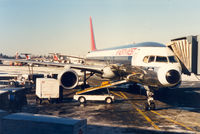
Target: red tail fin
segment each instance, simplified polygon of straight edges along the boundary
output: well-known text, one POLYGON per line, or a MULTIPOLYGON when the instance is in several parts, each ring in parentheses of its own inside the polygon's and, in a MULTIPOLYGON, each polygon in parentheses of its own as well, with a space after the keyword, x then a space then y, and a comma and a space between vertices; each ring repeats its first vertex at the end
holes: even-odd
POLYGON ((90 15, 90 23, 91 37, 91 51, 95 51, 96 49, 95 41, 94 36, 92 23, 92 19, 90 15))
POLYGON ((30 60, 30 56, 27 54, 25 54, 26 60, 30 60))
POLYGON ((19 55, 19 53, 17 51, 16 54, 15 59, 18 59, 19 55))
POLYGON ((54 61, 58 61, 58 55, 56 54, 54 54, 54 61))

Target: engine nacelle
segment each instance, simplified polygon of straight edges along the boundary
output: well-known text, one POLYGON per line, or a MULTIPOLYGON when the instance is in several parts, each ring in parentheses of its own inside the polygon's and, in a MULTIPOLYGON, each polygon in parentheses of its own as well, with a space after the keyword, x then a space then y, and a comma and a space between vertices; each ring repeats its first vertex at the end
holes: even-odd
POLYGON ((115 74, 110 67, 105 67, 103 70, 103 75, 102 76, 103 78, 107 78, 110 79, 115 77, 116 75, 115 74))
POLYGON ((181 80, 181 73, 179 69, 180 68, 175 67, 171 66, 173 67, 167 66, 169 67, 163 67, 159 69, 157 73, 159 82, 164 86, 171 87, 175 86, 179 84, 181 80))
POLYGON ((66 70, 60 74, 58 75, 58 79, 60 82, 60 84, 63 88, 68 89, 72 89, 76 87, 78 85, 79 79, 78 74, 73 70, 69 69, 67 70, 66 70))

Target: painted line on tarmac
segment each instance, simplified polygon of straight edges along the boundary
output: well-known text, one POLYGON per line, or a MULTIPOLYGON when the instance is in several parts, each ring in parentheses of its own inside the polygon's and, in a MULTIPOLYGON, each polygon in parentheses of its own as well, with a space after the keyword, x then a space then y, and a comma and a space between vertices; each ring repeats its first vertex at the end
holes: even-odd
POLYGON ((112 91, 109 92, 111 93, 122 98, 124 97, 119 94, 112 91))
POLYGON ((200 124, 195 122, 189 124, 194 125, 195 125, 199 127, 200 127, 200 124))
MULTIPOLYGON (((160 116, 160 117, 164 118, 173 123, 183 127, 187 129, 187 130, 194 131, 192 128, 188 127, 182 123, 179 122, 174 120, 159 113, 153 110, 150 110, 150 112, 151 112, 160 116)), ((136 105, 140 106, 140 104, 136 103, 136 105)))
MULTIPOLYGON (((133 107, 134 108, 148 121, 155 129, 160 130, 160 129, 148 116, 143 112, 141 111, 143 110, 138 109, 136 105, 131 102, 131 103, 133 107)), ((128 99, 128 98, 124 93, 120 92, 122 95, 123 96, 125 96, 122 98, 128 99)))
POLYGON ((174 123, 175 124, 179 125, 187 129, 187 130, 194 131, 192 128, 188 127, 182 123, 176 121, 163 115, 162 115, 159 113, 153 110, 150 111, 153 113, 159 115, 159 116, 168 120, 174 123))
POLYGON ((121 96, 122 95, 124 99, 128 99, 128 98, 124 93, 120 91, 121 96))

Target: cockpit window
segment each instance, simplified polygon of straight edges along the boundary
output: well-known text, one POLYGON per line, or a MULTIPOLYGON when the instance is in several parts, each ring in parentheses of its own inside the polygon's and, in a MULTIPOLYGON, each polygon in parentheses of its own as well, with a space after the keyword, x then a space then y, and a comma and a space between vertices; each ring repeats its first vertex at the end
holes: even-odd
POLYGON ((156 62, 168 62, 167 57, 159 56, 156 57, 156 62))
POLYGON ((143 60, 144 63, 159 62, 163 62, 168 63, 168 61, 171 63, 177 63, 178 61, 177 57, 173 56, 167 56, 169 57, 161 56, 145 56, 143 60))
POLYGON ((169 62, 172 63, 177 63, 178 61, 176 57, 174 56, 168 56, 169 62))
POLYGON ((148 63, 148 60, 149 56, 145 56, 143 60, 144 63, 148 63))
POLYGON ((150 56, 149 59, 149 63, 152 62, 154 62, 155 56, 150 56))

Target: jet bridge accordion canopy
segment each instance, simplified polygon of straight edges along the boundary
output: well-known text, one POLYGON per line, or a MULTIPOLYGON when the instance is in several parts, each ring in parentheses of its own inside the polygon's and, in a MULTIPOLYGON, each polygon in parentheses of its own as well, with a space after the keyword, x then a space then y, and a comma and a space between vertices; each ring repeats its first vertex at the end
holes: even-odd
POLYGON ((179 59, 181 63, 184 75, 185 74, 189 74, 193 73, 199 75, 200 73, 200 39, 200 35, 196 35, 198 36, 189 36, 180 38, 172 39, 171 42, 166 45, 176 54, 176 55, 179 59))

